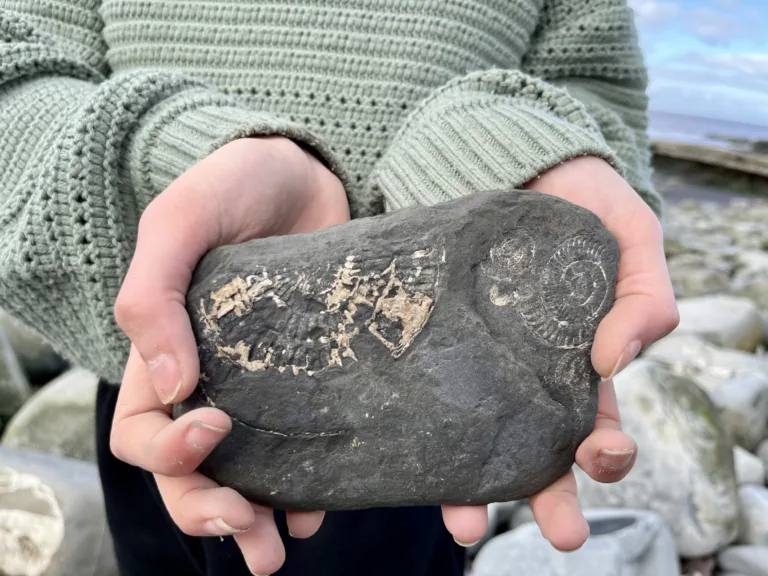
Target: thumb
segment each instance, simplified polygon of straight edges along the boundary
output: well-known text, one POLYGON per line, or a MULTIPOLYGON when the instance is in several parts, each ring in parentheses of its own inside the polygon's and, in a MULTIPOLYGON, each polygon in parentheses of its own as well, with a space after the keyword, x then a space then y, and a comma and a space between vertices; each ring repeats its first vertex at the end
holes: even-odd
POLYGON ((200 258, 214 245, 218 230, 218 224, 210 209, 202 210, 209 203, 192 201, 188 194, 173 185, 151 203, 144 212, 139 225, 136 247, 132 261, 115 304, 114 314, 118 324, 127 335, 146 364, 153 387, 163 403, 170 404, 187 397, 196 386, 199 374, 199 361, 195 341, 186 307, 186 294, 193 270, 200 258))
POLYGON ((630 221, 606 222, 607 227, 617 239, 620 253, 614 305, 597 329, 592 350, 592 362, 597 372, 605 379, 613 378, 622 370, 647 346, 671 332, 678 325, 679 317, 663 251, 663 239, 659 223, 654 216, 635 217, 630 221))

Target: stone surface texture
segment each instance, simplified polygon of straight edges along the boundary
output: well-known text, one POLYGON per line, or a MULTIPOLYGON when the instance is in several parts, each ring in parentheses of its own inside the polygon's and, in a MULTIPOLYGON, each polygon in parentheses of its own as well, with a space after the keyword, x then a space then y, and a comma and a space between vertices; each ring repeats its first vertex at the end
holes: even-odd
POLYGON ((590 526, 591 534, 584 546, 575 552, 565 553, 558 551, 542 536, 537 524, 527 523, 512 531, 493 538, 479 553, 472 566, 471 576, 514 576, 525 575, 548 576, 680 576, 680 566, 673 538, 664 520, 654 513, 636 510, 585 510, 585 516, 590 526))
POLYGON ((95 462, 95 405, 98 377, 85 369, 72 369, 38 391, 15 415, 8 424, 2 436, 2 441, 4 445, 35 450, 76 459, 95 462))
POLYGON ((68 576, 79 575, 118 576, 111 538, 106 523, 102 494, 98 473, 94 465, 33 452, 0 446, 0 574, 16 576, 68 576))
POLYGON ((705 392, 690 380, 672 374, 662 366, 646 359, 640 359, 633 362, 613 380, 624 430, 638 443, 638 456, 633 468, 622 481, 610 484, 601 484, 592 480, 575 466, 580 501, 585 508, 605 507, 646 509, 656 512, 664 518, 673 532, 680 554, 685 557, 705 556, 734 540, 738 529, 738 501, 731 440, 716 415, 716 409, 705 392))
POLYGON ((232 416, 235 428, 200 467, 209 476, 258 502, 289 509, 342 509, 420 504, 475 504, 517 500, 543 489, 572 466, 576 448, 594 426, 598 377, 591 366, 590 350, 597 324, 612 306, 617 262, 617 243, 595 215, 562 200, 537 193, 511 191, 478 194, 429 208, 420 207, 355 221, 307 235, 275 237, 214 250, 203 259, 194 274, 187 301, 201 361, 201 378, 196 392, 174 410, 177 416, 199 406, 216 406, 232 416))

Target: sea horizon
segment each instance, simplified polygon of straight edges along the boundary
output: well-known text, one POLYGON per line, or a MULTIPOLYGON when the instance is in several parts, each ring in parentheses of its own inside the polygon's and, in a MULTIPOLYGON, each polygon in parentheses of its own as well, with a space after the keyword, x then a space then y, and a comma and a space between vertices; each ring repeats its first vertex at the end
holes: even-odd
POLYGON ((729 142, 727 138, 768 141, 768 126, 691 115, 655 110, 649 110, 649 134, 652 140, 666 140, 684 143, 697 144, 725 147, 734 147, 733 143, 729 142))

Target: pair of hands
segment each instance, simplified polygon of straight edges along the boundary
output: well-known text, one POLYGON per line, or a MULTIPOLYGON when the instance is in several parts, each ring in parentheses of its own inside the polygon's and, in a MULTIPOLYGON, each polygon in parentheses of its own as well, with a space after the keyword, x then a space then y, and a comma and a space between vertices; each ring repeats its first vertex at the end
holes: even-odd
MULTIPOLYGON (((308 232, 347 221, 350 215, 342 183, 313 156, 284 137, 241 139, 227 144, 183 174, 150 204, 141 218, 135 254, 115 305, 116 319, 132 343, 114 418, 110 448, 119 459, 152 472, 169 514, 184 533, 195 536, 234 536, 252 573, 267 575, 281 568, 285 553, 270 509, 250 502, 232 489, 221 487, 195 470, 232 427, 228 415, 214 408, 201 408, 172 421, 171 405, 187 397, 198 383, 199 367, 196 345, 184 303, 192 272, 200 258, 213 247, 272 235, 308 232)), ((670 332, 679 321, 664 257, 661 226, 653 213, 636 193, 605 161, 587 156, 564 163, 529 183, 526 187, 565 199, 597 214, 619 242, 620 256, 615 305, 597 329, 592 355, 593 367, 606 379, 600 384, 598 413, 593 433, 578 447, 576 462, 590 477, 601 482, 615 482, 626 476, 636 457, 636 443, 622 432, 612 379, 645 346, 670 332)), ((577 550, 590 534, 577 502, 575 476, 570 472, 529 500, 543 535, 559 550, 577 550)), ((457 542, 468 545, 479 540, 487 530, 487 507, 442 506, 444 523, 457 542)), ((319 530, 324 512, 287 512, 287 522, 292 537, 307 538, 319 530)))

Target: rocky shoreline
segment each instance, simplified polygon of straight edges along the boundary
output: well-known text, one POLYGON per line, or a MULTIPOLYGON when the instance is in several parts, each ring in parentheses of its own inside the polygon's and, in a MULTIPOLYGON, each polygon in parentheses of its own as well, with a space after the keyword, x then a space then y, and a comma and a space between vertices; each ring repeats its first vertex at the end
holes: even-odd
MULTIPOLYGON (((682 318, 679 329, 644 352, 615 382, 624 425, 639 445, 637 465, 623 482, 601 486, 578 473, 581 500, 593 533, 585 547, 573 554, 560 554, 542 540, 525 501, 492 504, 488 537, 471 549, 471 573, 475 576, 516 576, 529 573, 538 575, 605 576, 631 573, 640 576, 719 575, 768 576, 768 440, 768 354, 768 199, 740 198, 712 203, 690 200, 669 204, 664 222, 665 248, 682 318)), ((0 316, 0 416, 5 428, 0 445, 0 572, 25 576, 60 576, 82 574, 116 575, 94 460, 92 419, 97 377, 77 367, 70 369, 42 341, 5 316, 0 316)))

